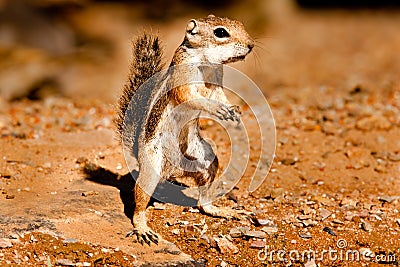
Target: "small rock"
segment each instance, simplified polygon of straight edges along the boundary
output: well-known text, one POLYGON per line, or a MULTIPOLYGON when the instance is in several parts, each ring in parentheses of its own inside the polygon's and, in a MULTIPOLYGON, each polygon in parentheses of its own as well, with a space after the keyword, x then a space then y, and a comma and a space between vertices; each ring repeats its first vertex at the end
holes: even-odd
POLYGON ((0 238, 0 249, 9 248, 11 248, 13 246, 11 240, 7 238, 0 238))
POLYGON ((320 215, 322 219, 323 220, 324 220, 330 216, 331 214, 331 212, 329 210, 322 208, 320 210, 320 215))
POLYGON ((277 226, 265 226, 260 230, 264 232, 265 232, 270 235, 278 232, 278 230, 277 226))
POLYGON ((372 228, 371 224, 366 221, 362 221, 361 226, 362 229, 367 232, 371 232, 372 230, 372 228))
POLYGON ((340 205, 341 206, 350 206, 355 208, 358 202, 356 200, 349 198, 345 198, 341 200, 340 205))
POLYGON ((248 227, 235 227, 237 228, 232 228, 230 231, 230 235, 232 238, 236 238, 244 236, 248 232, 250 228, 248 227))
POLYGON ((67 259, 57 259, 55 263, 56 266, 75 266, 75 265, 71 260, 67 259))
POLYGON ((356 128, 360 130, 369 131, 375 129, 382 130, 386 130, 390 129, 392 125, 390 121, 385 117, 381 116, 371 116, 369 117, 363 118, 357 121, 356 124, 356 128))
POLYGON ((172 232, 173 234, 178 235, 180 234, 180 229, 173 229, 172 232))
POLYGON ((355 213, 348 211, 347 211, 344 218, 346 221, 352 221, 353 217, 357 216, 356 215, 355 213))
POLYGON ((299 236, 304 239, 308 239, 312 238, 311 234, 308 232, 304 233, 299 233, 299 236))
POLYGON ((154 209, 157 210, 165 210, 165 205, 161 203, 157 202, 153 202, 155 203, 152 205, 154 205, 154 209))
POLYGON ((342 225, 345 223, 337 219, 335 219, 331 221, 333 222, 333 223, 342 225))
POLYGON ((222 254, 228 254, 230 253, 235 254, 239 252, 239 250, 234 244, 224 237, 220 238, 218 237, 214 237, 215 240, 219 249, 222 254))
POLYGON ((258 224, 262 226, 274 226, 274 222, 272 220, 266 219, 257 219, 258 224))
POLYGON ((246 237, 263 238, 266 238, 266 233, 262 231, 247 231, 245 234, 246 237))
POLYGON ((98 195, 98 192, 94 191, 85 191, 87 192, 82 192, 82 196, 88 197, 89 196, 98 195))
POLYGON ((314 214, 315 212, 315 210, 306 205, 303 205, 301 211, 304 215, 314 214))
POLYGON ((310 259, 312 260, 307 261, 307 263, 305 263, 304 267, 318 267, 318 265, 316 264, 314 259, 310 259))
POLYGON ((396 219, 397 224, 400 226, 400 219, 396 219))
POLYGON ((308 220, 312 218, 312 215, 300 215, 296 218, 299 218, 297 219, 303 221, 304 220, 308 220))
POLYGON ((307 227, 317 225, 317 222, 310 219, 305 220, 301 221, 301 222, 304 227, 307 227))
POLYGON ((400 161, 400 153, 395 153, 397 154, 393 153, 389 153, 388 159, 391 161, 396 161, 394 162, 400 161))
POLYGON ((11 195, 7 194, 6 197, 6 199, 14 199, 15 197, 15 195, 11 195))
POLYGON ((374 168, 374 172, 375 171, 379 173, 386 173, 387 171, 385 167, 381 165, 378 165, 378 166, 374 168))
POLYGON ((220 266, 223 267, 228 267, 229 266, 225 261, 221 261, 220 266))
POLYGON ((400 197, 396 196, 392 196, 382 195, 384 196, 379 196, 378 199, 382 202, 386 202, 390 203, 398 199, 400 197))
POLYGON ((284 165, 288 166, 289 165, 294 165, 296 162, 296 160, 291 158, 284 158, 286 159, 282 159, 280 162, 284 165))
POLYGON ((251 244, 250 243, 250 248, 264 248, 266 245, 266 241, 262 240, 253 240, 251 244))
POLYGON ((328 227, 324 227, 323 230, 324 231, 331 235, 336 236, 337 236, 335 232, 330 228, 328 227))
POLYGON ((279 199, 283 198, 284 193, 284 189, 282 188, 275 188, 271 190, 271 195, 270 193, 271 198, 275 200, 275 199, 279 199))
POLYGON ((232 238, 236 238, 241 237, 245 234, 237 228, 232 228, 229 233, 232 238))
POLYGON ((63 243, 66 244, 73 244, 78 242, 78 240, 73 238, 67 238, 63 240, 63 243))
POLYGON ((368 210, 365 209, 363 210, 359 213, 359 217, 362 218, 366 218, 370 215, 369 214, 368 210))
POLYGON ((90 161, 85 157, 80 157, 75 161, 77 164, 86 163, 90 161))
POLYGON ((52 165, 51 166, 51 162, 47 162, 43 164, 42 167, 48 169, 50 169, 52 165))

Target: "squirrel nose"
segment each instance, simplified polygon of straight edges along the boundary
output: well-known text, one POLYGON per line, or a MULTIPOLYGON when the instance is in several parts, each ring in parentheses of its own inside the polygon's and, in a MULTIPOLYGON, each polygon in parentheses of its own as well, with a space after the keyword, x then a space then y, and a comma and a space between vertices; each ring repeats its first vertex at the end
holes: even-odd
POLYGON ((250 51, 249 52, 253 49, 254 45, 255 44, 252 43, 248 44, 248 48, 250 51))

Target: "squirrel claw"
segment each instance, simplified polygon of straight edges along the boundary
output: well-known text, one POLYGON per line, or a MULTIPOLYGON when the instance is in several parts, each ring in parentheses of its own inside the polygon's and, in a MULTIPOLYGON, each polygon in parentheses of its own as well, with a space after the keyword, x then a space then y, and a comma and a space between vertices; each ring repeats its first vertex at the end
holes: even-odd
POLYGON ((135 236, 136 238, 136 242, 139 242, 143 246, 145 242, 148 246, 150 246, 152 242, 157 245, 158 245, 158 239, 159 241, 158 235, 151 230, 149 229, 145 230, 133 229, 133 230, 127 233, 126 237, 135 236))
POLYGON ((239 118, 240 113, 239 108, 238 106, 227 106, 223 105, 216 111, 216 115, 218 119, 223 120, 228 120, 240 122, 240 116, 239 118))

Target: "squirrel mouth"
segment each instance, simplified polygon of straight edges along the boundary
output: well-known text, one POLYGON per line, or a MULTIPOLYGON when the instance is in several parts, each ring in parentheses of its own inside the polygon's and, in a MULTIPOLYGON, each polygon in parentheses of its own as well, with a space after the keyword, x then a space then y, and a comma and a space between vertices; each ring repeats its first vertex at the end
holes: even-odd
POLYGON ((243 60, 245 59, 246 55, 240 55, 242 56, 232 57, 223 62, 224 64, 226 63, 230 63, 243 60))

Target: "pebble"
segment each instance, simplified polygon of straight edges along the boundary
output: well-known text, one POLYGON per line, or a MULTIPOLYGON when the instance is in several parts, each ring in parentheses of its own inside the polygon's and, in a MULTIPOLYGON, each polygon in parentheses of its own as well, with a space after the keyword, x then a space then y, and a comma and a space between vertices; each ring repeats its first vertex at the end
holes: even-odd
POLYGON ((374 168, 374 172, 375 171, 379 173, 386 173, 387 171, 385 167, 381 165, 378 165, 378 166, 374 168))
POLYGON ((56 266, 75 266, 75 265, 71 260, 67 259, 57 259, 55 263, 56 266))
POLYGON ((228 254, 230 253, 235 254, 239 252, 239 249, 230 241, 224 237, 220 238, 218 237, 214 237, 214 239, 216 242, 219 249, 222 254, 228 254))
POLYGON ((30 237, 30 241, 33 242, 38 242, 38 241, 32 234, 30 237))
POLYGON ((322 218, 322 220, 324 220, 328 218, 331 214, 331 212, 329 210, 322 208, 320 210, 320 215, 322 218))
POLYGON ((257 219, 258 224, 262 226, 274 226, 274 222, 272 220, 266 219, 257 219))
POLYGON ((266 233, 262 231, 247 231, 246 233, 245 231, 245 236, 248 237, 262 238, 266 238, 266 233))
POLYGON ((0 248, 2 249, 7 248, 11 248, 13 246, 11 240, 7 238, 0 238, 0 248))
POLYGON ((78 240, 73 238, 67 238, 63 240, 63 243, 66 244, 73 244, 78 242, 78 240))
POLYGON ((88 197, 89 196, 98 195, 98 192, 94 191, 85 191, 87 192, 82 192, 82 196, 88 197))
POLYGON ((348 211, 347 211, 344 217, 345 220, 348 221, 352 221, 353 217, 357 216, 356 215, 355 213, 348 211))
POLYGON ((386 202, 390 203, 398 199, 400 197, 396 196, 392 196, 382 195, 384 196, 379 196, 378 199, 382 202, 386 202))
POLYGON ((389 153, 388 159, 391 161, 396 161, 394 162, 400 161, 400 153, 395 153, 397 154, 393 153, 389 153))
POLYGON ((323 230, 324 231, 333 236, 337 236, 337 235, 332 229, 328 227, 324 227, 323 230))
POLYGON ((391 128, 391 123, 386 117, 380 116, 372 116, 364 118, 363 118, 357 121, 356 124, 356 128, 360 130, 369 131, 374 129, 383 130, 387 130, 391 128))
POLYGON ((400 219, 396 219, 397 224, 400 226, 400 219))
POLYGON ((260 230, 270 235, 278 232, 278 230, 277 226, 265 226, 260 230))
POLYGON ((296 160, 291 158, 284 158, 286 159, 282 159, 280 162, 284 165, 288 166, 290 165, 294 165, 296 162, 296 160))
POLYGON ((51 162, 47 162, 43 164, 42 167, 48 169, 50 169, 52 165, 51 166, 51 162))
POLYGON ((264 240, 253 240, 251 244, 250 243, 250 248, 264 248, 266 245, 266 241, 264 240))
POLYGON ((362 229, 367 232, 371 232, 372 231, 372 227, 371 224, 365 221, 362 221, 361 226, 362 229))
POLYGON ((154 205, 154 209, 157 210, 165 210, 165 205, 161 203, 157 202, 156 202, 152 205, 154 205))
POLYGON ((268 191, 265 197, 266 198, 270 198, 277 202, 281 201, 283 199, 284 195, 284 189, 282 188, 273 188, 268 191))
POLYGON ((366 218, 370 215, 369 214, 368 210, 365 209, 363 210, 359 213, 359 217, 362 218, 366 218))
POLYGON ((235 227, 237 228, 232 228, 229 233, 232 238, 236 238, 244 236, 249 230, 251 228, 247 227, 235 227))
POLYGON ((312 238, 311 234, 308 232, 306 233, 299 233, 299 236, 304 239, 308 239, 312 238))
POLYGON ((333 222, 333 223, 342 225, 345 223, 337 219, 335 219, 331 221, 333 222))
POLYGON ((173 234, 178 235, 180 234, 180 229, 173 229, 172 232, 173 234))

